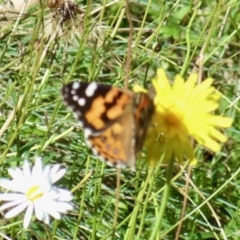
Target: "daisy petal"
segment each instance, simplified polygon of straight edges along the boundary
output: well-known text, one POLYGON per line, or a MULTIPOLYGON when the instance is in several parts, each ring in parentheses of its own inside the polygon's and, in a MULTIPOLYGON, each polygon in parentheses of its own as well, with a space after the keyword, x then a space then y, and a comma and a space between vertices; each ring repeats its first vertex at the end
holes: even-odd
POLYGON ((62 169, 58 171, 54 171, 50 172, 52 173, 52 183, 55 183, 56 182, 64 176, 66 172, 66 169, 62 169))
POLYGON ((13 208, 5 214, 5 218, 10 218, 15 216, 22 212, 28 205, 28 204, 27 200, 26 202, 24 202, 19 205, 18 206, 13 208))
POLYGON ((30 203, 28 206, 27 210, 24 217, 23 226, 25 229, 29 226, 32 216, 33 212, 33 203, 30 203))
POLYGON ((8 193, 4 194, 0 194, 0 200, 5 201, 15 201, 20 203, 28 199, 26 197, 24 194, 20 194, 16 193, 17 194, 11 193, 8 193))
POLYGON ((50 216, 45 212, 43 212, 43 217, 42 221, 46 224, 49 224, 50 222, 50 216))

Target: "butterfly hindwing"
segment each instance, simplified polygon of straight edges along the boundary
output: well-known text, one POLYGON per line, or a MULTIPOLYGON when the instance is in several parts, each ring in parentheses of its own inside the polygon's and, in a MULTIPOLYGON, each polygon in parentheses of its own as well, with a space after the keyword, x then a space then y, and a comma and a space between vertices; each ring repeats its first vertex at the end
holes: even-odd
POLYGON ((93 135, 85 136, 89 144, 93 148, 94 152, 102 158, 102 160, 106 161, 109 165, 117 167, 124 167, 128 166, 134 169, 135 165, 135 156, 134 145, 135 147, 134 129, 135 129, 133 116, 132 115, 132 111, 126 109, 123 115, 115 122, 106 129, 99 135, 95 136, 93 135))
POLYGON ((136 93, 134 99, 134 108, 133 106, 134 111, 135 131, 135 153, 137 154, 142 148, 143 143, 147 132, 147 129, 151 121, 152 116, 154 112, 153 97, 156 95, 150 96, 149 94, 143 93, 136 93))

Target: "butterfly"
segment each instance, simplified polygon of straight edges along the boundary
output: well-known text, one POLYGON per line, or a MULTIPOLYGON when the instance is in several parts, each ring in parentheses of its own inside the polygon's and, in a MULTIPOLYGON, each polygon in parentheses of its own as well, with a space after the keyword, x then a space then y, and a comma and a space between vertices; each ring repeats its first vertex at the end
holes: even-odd
POLYGON ((153 114, 154 113, 153 94, 147 93, 136 93, 129 90, 122 89, 109 85, 98 84, 95 82, 86 83, 82 82, 73 82, 62 87, 62 95, 66 105, 70 107, 79 123, 83 127, 85 137, 87 144, 91 147, 93 152, 109 165, 119 168, 129 167, 133 169, 135 168, 136 155, 142 148, 145 136, 153 114))

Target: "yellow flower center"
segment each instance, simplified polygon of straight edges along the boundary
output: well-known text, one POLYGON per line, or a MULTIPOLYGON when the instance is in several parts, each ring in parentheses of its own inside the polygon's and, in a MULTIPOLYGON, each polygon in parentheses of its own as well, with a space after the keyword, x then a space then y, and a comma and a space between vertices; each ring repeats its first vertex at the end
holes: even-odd
POLYGON ((177 137, 181 139, 184 139, 187 135, 188 137, 188 129, 186 128, 184 120, 185 118, 183 113, 177 109, 173 107, 172 108, 166 109, 159 115, 156 117, 160 118, 160 121, 156 119, 155 121, 156 123, 158 122, 157 126, 158 130, 159 133, 163 133, 165 136, 165 137, 169 139, 177 137))
POLYGON ((29 200, 33 202, 38 199, 42 197, 44 193, 40 190, 40 186, 36 185, 37 186, 33 186, 27 191, 26 195, 28 199, 29 200))
POLYGON ((166 113, 164 120, 165 120, 165 124, 170 128, 179 128, 179 126, 180 126, 182 122, 182 118, 181 114, 175 114, 174 112, 170 111, 166 113))

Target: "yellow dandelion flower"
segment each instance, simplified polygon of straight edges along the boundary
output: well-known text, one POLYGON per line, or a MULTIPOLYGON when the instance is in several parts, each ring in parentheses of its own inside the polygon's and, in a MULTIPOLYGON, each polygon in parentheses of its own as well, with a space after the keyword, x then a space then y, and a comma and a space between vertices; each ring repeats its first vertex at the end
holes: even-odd
POLYGON ((188 80, 186 81, 178 74, 171 86, 163 69, 157 69, 157 75, 152 81, 156 94, 154 99, 155 111, 152 121, 152 125, 148 132, 145 143, 147 149, 150 165, 155 165, 161 156, 163 156, 165 163, 174 158, 181 164, 185 157, 190 160, 190 164, 195 164, 197 161, 194 154, 194 150, 191 143, 191 139, 195 139, 199 144, 215 152, 220 151, 220 143, 224 142, 228 139, 216 128, 225 128, 230 127, 233 120, 227 117, 217 116, 211 113, 219 107, 219 102, 220 96, 211 85, 213 81, 211 78, 204 80, 201 84, 197 85, 197 74, 191 74, 188 80))

